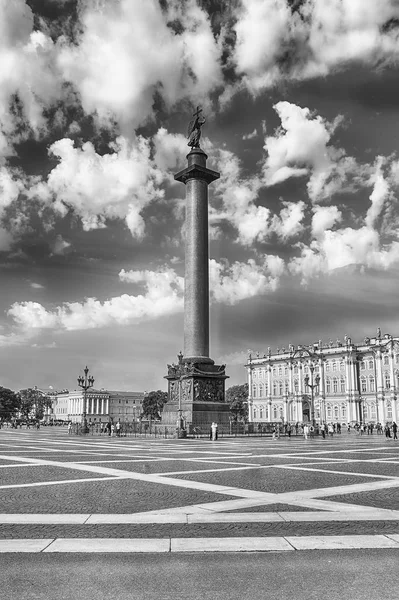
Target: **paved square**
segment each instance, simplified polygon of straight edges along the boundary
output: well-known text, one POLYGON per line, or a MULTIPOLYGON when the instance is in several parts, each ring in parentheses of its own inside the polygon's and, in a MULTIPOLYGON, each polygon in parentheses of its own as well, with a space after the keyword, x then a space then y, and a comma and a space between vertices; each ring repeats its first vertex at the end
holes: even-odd
POLYGON ((209 551, 212 547, 222 551, 267 551, 338 548, 399 548, 399 446, 396 441, 380 436, 338 435, 328 439, 280 438, 225 438, 213 443, 206 439, 186 440, 168 440, 149 438, 72 437, 63 429, 44 428, 40 431, 0 430, 0 552, 176 552, 209 551))

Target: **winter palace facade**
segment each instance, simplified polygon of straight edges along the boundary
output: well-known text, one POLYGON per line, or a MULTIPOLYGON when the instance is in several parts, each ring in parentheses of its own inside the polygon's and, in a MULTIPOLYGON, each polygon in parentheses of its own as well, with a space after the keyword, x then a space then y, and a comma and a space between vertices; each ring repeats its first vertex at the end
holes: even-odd
POLYGON ((356 344, 347 336, 343 340, 324 344, 320 341, 309 346, 300 346, 278 349, 274 354, 269 347, 267 353, 262 356, 258 353, 254 356, 249 354, 247 365, 249 392, 248 405, 250 422, 281 422, 300 423, 308 421, 349 423, 360 422, 383 423, 397 421, 399 417, 397 403, 399 364, 399 338, 388 334, 382 335, 378 328, 376 337, 366 338, 362 343, 356 344))

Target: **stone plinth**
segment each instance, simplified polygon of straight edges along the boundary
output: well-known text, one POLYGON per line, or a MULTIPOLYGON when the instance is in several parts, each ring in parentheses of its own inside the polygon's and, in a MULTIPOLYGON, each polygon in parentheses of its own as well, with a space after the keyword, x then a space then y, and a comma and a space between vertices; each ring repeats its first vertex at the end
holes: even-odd
POLYGON ((178 364, 168 365, 168 401, 165 405, 162 416, 162 423, 168 426, 178 426, 180 417, 190 433, 197 427, 207 430, 213 421, 221 425, 229 425, 229 407, 225 402, 225 382, 226 378, 224 365, 217 365, 206 363, 185 362, 181 360, 178 364))

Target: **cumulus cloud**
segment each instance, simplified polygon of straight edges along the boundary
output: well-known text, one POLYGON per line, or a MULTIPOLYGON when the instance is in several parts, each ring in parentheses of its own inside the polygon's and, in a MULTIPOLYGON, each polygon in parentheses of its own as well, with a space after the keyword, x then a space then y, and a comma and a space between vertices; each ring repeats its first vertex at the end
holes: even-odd
POLYGON ((251 259, 246 263, 236 262, 231 265, 220 263, 212 259, 209 264, 210 268, 210 291, 212 299, 216 302, 233 305, 245 299, 275 291, 279 283, 279 279, 284 272, 285 266, 283 260, 276 256, 266 256, 262 264, 257 264, 255 260, 251 259))
POLYGON ((375 172, 371 179, 371 183, 373 183, 373 190, 370 196, 371 205, 367 212, 365 222, 368 227, 372 228, 383 210, 384 203, 388 200, 390 193, 390 188, 387 179, 385 179, 383 171, 383 164, 384 160, 382 157, 378 157, 375 172))
POLYGON ((337 206, 315 206, 313 210, 312 223, 311 225, 312 229, 312 235, 317 237, 324 234, 325 231, 332 228, 337 222, 341 221, 342 215, 337 206))
POLYGON ((243 0, 236 10, 236 23, 234 27, 237 37, 233 58, 237 73, 241 78, 239 87, 246 86, 254 95, 284 79, 300 80, 326 75, 351 63, 362 63, 373 66, 379 66, 383 63, 395 63, 399 54, 399 43, 398 28, 399 8, 396 0, 383 0, 366 3, 362 0, 305 0, 293 3, 285 0, 243 0))
POLYGON ((1 59, 0 84, 0 154, 6 155, 13 153, 13 143, 25 137, 30 130, 39 135, 46 127, 46 120, 44 116, 44 108, 52 104, 61 96, 62 88, 55 62, 55 46, 51 39, 42 32, 34 30, 34 19, 32 11, 23 0, 0 0, 0 55, 1 59))
POLYGON ((254 139, 258 134, 256 127, 251 133, 245 134, 242 137, 242 138, 244 141, 247 140, 254 139))
POLYGON ((32 288, 37 289, 44 289, 44 286, 40 284, 35 282, 31 282, 31 284, 30 284, 32 288))
POLYGON ((205 12, 192 0, 182 3, 175 1, 168 3, 163 12, 158 0, 148 0, 144 3, 139 0, 86 0, 82 5, 80 16, 81 33, 76 46, 65 42, 58 56, 58 64, 65 79, 71 82, 79 92, 84 110, 97 118, 102 125, 111 124, 116 120, 125 133, 130 127, 137 127, 153 116, 154 95, 159 93, 167 107, 186 97, 199 102, 206 99, 210 92, 221 83, 220 56, 221 51, 213 35, 209 20, 205 12), (172 22, 179 25, 174 28, 168 25, 172 22))
POLYGON ((379 233, 370 227, 364 226, 358 229, 348 227, 334 231, 330 230, 325 231, 317 240, 313 240, 309 246, 299 242, 300 255, 290 261, 288 267, 291 273, 301 276, 303 284, 311 278, 317 276, 321 273, 328 273, 340 268, 355 265, 380 269, 386 269, 399 262, 399 242, 395 241, 385 244, 381 240, 379 233))
POLYGON ((281 120, 281 125, 272 136, 266 136, 264 148, 267 154, 263 170, 265 185, 272 186, 282 182, 291 177, 308 177, 307 189, 309 196, 314 202, 331 195, 341 189, 349 176, 354 175, 358 169, 355 159, 346 156, 345 151, 330 144, 331 138, 342 119, 339 115, 332 123, 318 115, 312 114, 309 108, 303 108, 291 103, 283 101, 273 106, 281 120))
POLYGON ((162 180, 162 174, 153 166, 150 156, 150 146, 149 141, 140 136, 132 141, 120 136, 110 145, 111 153, 99 155, 91 142, 87 142, 80 148, 74 146, 74 142, 67 138, 55 142, 49 149, 50 153, 58 158, 59 163, 50 173, 46 182, 33 187, 29 194, 38 196, 45 202, 53 201, 52 207, 62 215, 65 215, 68 207, 81 217, 85 231, 104 227, 106 218, 124 218, 133 236, 140 238, 144 235, 144 222, 140 213, 144 207, 152 201, 163 196, 163 192, 158 186, 162 180))
MULTIPOLYGON (((122 282, 138 285, 144 289, 143 293, 132 295, 125 294, 102 302, 94 298, 88 298, 83 302, 69 302, 49 310, 39 303, 30 301, 14 303, 6 313, 22 331, 46 329, 65 330, 82 330, 117 325, 126 325, 170 315, 183 310, 184 278, 178 275, 172 268, 165 267, 156 271, 144 270, 120 271, 119 277, 122 282)), ((212 301, 234 305, 244 299, 274 291, 285 268, 283 260, 276 256, 265 256, 262 264, 257 264, 253 259, 245 263, 236 262, 231 265, 210 260, 210 283, 211 297, 212 301)))
POLYGON ((161 127, 153 137, 154 151, 154 161, 158 168, 164 171, 175 171, 179 169, 183 169, 186 165, 185 158, 189 151, 186 137, 182 134, 173 134, 168 132, 165 128, 161 127))

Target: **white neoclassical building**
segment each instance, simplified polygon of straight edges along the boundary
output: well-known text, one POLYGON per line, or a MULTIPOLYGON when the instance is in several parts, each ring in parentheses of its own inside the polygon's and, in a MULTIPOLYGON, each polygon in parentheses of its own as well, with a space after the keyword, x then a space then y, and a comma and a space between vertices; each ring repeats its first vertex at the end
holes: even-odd
MULTIPOLYGON (((96 423, 111 421, 117 421, 126 422, 135 421, 140 418, 144 396, 144 392, 132 392, 101 390, 91 389, 87 391, 86 400, 86 414, 88 423, 96 423)), ((78 390, 70 391, 66 390, 55 394, 52 404, 52 418, 61 421, 81 422, 83 414, 84 394, 82 390, 78 390)))
POLYGON ((343 340, 324 344, 320 341, 307 346, 301 345, 278 349, 273 354, 270 347, 262 357, 258 352, 255 356, 249 354, 247 367, 249 393, 248 402, 249 422, 280 422, 301 423, 306 421, 347 423, 364 422, 383 423, 397 421, 399 417, 397 405, 399 362, 399 338, 388 334, 382 335, 378 328, 376 337, 366 338, 362 343, 356 344, 347 336, 343 340))

